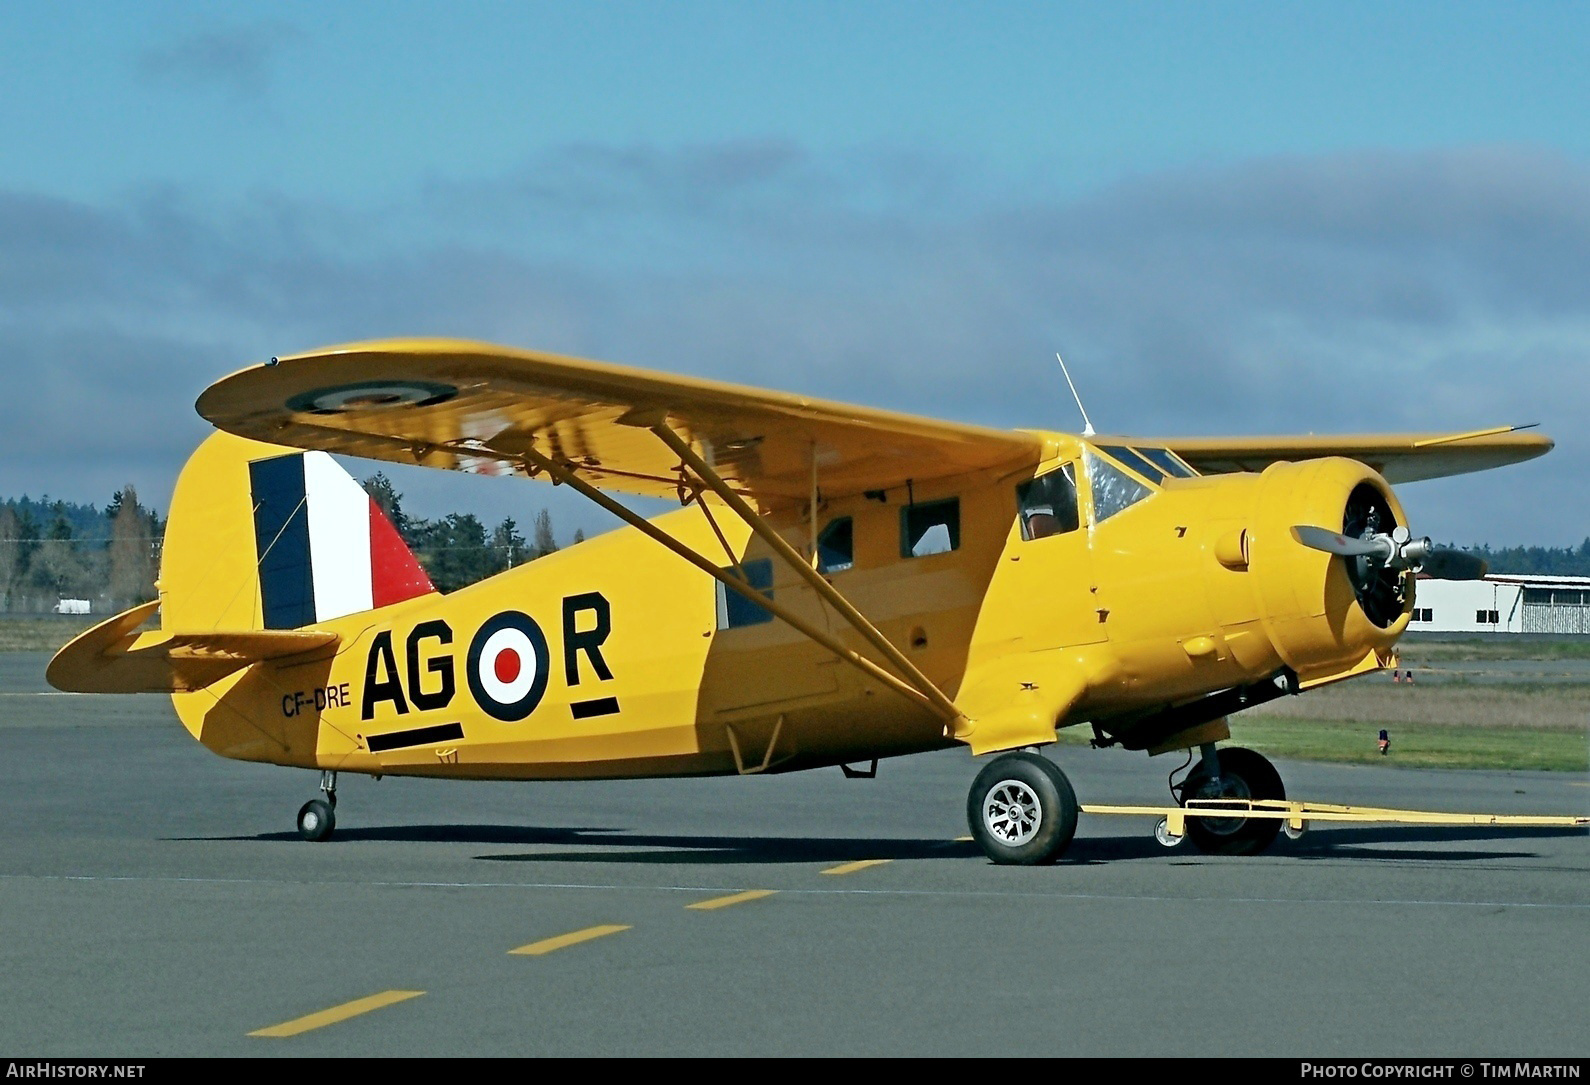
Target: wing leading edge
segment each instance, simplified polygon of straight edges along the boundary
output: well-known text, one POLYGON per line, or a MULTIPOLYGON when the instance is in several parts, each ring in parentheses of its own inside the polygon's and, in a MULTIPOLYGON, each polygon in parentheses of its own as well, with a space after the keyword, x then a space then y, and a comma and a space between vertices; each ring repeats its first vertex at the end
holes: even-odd
POLYGON ((463 341, 416 339, 353 344, 287 357, 233 374, 207 389, 196 404, 200 414, 222 429, 258 440, 370 458, 490 474, 511 472, 527 447, 560 461, 603 489, 661 498, 678 495, 679 459, 648 428, 664 422, 691 443, 731 485, 765 505, 807 501, 815 468, 823 495, 831 497, 1038 460, 1045 445, 1040 435, 973 426, 563 356, 463 341))
POLYGON ((1369 465, 1395 485, 1486 470, 1534 459, 1552 450, 1555 441, 1542 434, 1524 431, 1522 427, 1500 427, 1468 433, 1250 437, 1166 438, 1146 442, 1168 446, 1197 470, 1209 474, 1264 470, 1270 463, 1342 455, 1369 465))

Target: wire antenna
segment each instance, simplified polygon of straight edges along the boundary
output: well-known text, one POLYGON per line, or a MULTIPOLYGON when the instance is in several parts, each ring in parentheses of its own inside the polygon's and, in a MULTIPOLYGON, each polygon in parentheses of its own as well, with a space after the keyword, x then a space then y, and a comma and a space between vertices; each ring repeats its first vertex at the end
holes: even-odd
POLYGON ((1094 437, 1096 432, 1093 427, 1080 397, 1061 354, 1057 351, 1055 355, 1061 367, 1067 383, 1081 413, 1084 421, 1083 437, 1094 437))

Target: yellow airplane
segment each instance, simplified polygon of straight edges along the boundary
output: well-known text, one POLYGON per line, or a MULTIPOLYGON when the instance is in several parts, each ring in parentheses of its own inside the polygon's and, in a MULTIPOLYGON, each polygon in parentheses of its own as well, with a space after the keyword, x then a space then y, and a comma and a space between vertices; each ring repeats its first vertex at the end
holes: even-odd
POLYGON ((1227 812, 1170 822, 1207 852, 1256 853, 1282 828, 1285 788, 1272 763, 1251 750, 1226 747, 1228 715, 1247 707, 1390 666, 1414 602, 1415 572, 1460 579, 1484 574, 1478 560, 1413 537, 1391 484, 1481 470, 1544 455, 1553 441, 1506 427, 1466 434, 1335 437, 1142 439, 983 428, 462 340, 402 340, 355 344, 270 360, 214 383, 196 406, 219 429, 187 461, 172 501, 156 601, 103 622, 60 650, 47 672, 59 690, 169 693, 186 729, 221 756, 322 770, 321 791, 297 816, 304 838, 332 835, 337 772, 526 780, 772 773, 839 765, 850 775, 872 775, 880 758, 961 745, 990 759, 967 797, 971 833, 995 863, 1052 862, 1072 840, 1080 809, 1065 775, 1034 749, 1057 740, 1057 728, 1090 723, 1095 744, 1201 756, 1173 791, 1179 809, 1227 812), (629 525, 443 596, 372 501, 327 453, 466 471, 547 479, 576 490, 629 525), (647 521, 608 492, 677 499, 682 508, 647 521), (159 609, 159 631, 137 632, 159 609))

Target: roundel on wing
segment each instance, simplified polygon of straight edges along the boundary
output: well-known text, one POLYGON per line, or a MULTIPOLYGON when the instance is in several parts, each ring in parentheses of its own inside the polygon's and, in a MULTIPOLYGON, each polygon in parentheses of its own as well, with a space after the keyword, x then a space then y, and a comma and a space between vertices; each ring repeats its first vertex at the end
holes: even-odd
POLYGON ((550 661, 546 637, 533 619, 517 610, 498 613, 482 625, 471 641, 467 661, 467 682, 476 703, 489 715, 499 720, 513 722, 525 719, 538 705, 546 691, 550 661))
POLYGON ((361 411, 377 411, 403 407, 427 407, 453 399, 458 393, 456 386, 428 381, 404 380, 375 380, 319 388, 296 395, 286 402, 289 411, 322 414, 340 414, 361 411))

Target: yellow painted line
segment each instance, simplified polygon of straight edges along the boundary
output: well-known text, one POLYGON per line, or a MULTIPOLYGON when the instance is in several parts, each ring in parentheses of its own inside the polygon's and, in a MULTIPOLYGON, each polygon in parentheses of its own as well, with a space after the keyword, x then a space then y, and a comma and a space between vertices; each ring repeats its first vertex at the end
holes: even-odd
POLYGON ((424 991, 391 990, 358 999, 286 1022, 249 1033, 253 1037, 288 1037, 343 1021, 387 1006, 423 995, 424 991))
POLYGON ((969 835, 955 838, 955 842, 973 842, 974 838, 969 835))
POLYGON ((630 925, 599 925, 531 943, 509 951, 513 955, 541 955, 598 938, 614 934, 631 929, 630 925))
POLYGON ((843 864, 823 870, 820 874, 829 875, 842 875, 857 872, 864 869, 889 863, 890 859, 872 859, 870 860, 861 860, 843 864))
POLYGON ((765 889, 757 889, 738 893, 697 902, 687 905, 687 908, 697 910, 714 910, 745 902, 761 899, 772 895, 777 891, 765 889))

